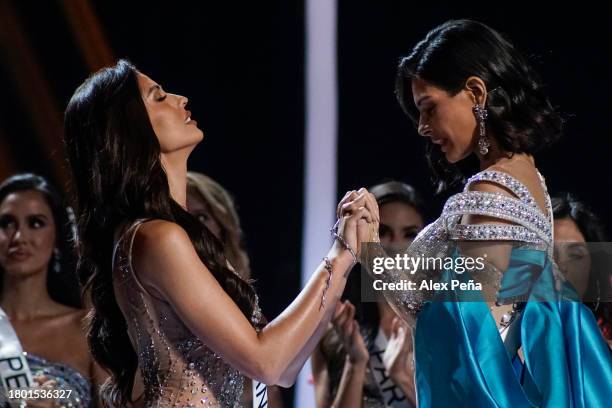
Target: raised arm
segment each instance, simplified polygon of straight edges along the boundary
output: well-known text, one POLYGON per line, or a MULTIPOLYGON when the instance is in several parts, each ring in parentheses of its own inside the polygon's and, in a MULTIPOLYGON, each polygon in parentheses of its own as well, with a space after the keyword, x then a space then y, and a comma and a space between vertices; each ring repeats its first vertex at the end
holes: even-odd
MULTIPOLYGON (((184 324, 211 349, 221 356, 224 360, 248 376, 268 384, 277 384, 291 363, 303 349, 330 308, 334 305, 333 301, 343 290, 346 282, 345 273, 353 262, 352 255, 336 241, 327 255, 333 270, 326 295, 327 301, 324 308, 320 308, 322 297, 329 275, 324 262, 319 265, 298 297, 275 319, 257 333, 235 303, 227 294, 198 256, 186 232, 176 224, 155 220, 143 224, 136 233, 133 250, 133 268, 145 287, 168 301, 184 324)), ((370 211, 363 205, 341 220, 340 234, 351 247, 358 248, 357 223, 373 222, 370 211)))

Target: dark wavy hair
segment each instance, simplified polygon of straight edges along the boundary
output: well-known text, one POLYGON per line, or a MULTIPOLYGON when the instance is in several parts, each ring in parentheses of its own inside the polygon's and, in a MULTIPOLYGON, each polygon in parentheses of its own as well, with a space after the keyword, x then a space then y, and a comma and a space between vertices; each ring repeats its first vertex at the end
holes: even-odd
POLYGON ((569 217, 575 222, 578 228, 585 238, 586 242, 608 242, 608 235, 599 216, 595 214, 585 202, 581 201, 571 193, 565 192, 554 195, 551 199, 551 203, 555 220, 556 219, 569 217))
MULTIPOLYGON (((59 252, 59 254, 54 251, 49 261, 47 273, 47 289, 51 298, 55 301, 68 306, 76 308, 82 308, 79 292, 79 286, 75 269, 76 258, 75 253, 76 233, 73 210, 66 206, 62 194, 42 176, 29 173, 23 173, 10 177, 0 184, 0 204, 11 194, 20 192, 31 191, 40 192, 50 209, 54 220, 56 230, 55 239, 55 247, 59 252), (59 265, 59 270, 54 269, 59 265)), ((4 271, 0 265, 0 292, 2 288, 4 271)))
POLYGON ((65 114, 65 143, 72 174, 80 239, 80 255, 78 270, 85 293, 89 293, 93 302, 88 338, 92 353, 99 364, 110 372, 111 376, 102 389, 102 395, 105 406, 125 406, 129 401, 137 364, 137 357, 128 337, 126 321, 119 308, 114 294, 112 280, 112 258, 115 232, 120 226, 140 218, 154 218, 176 223, 187 232, 200 258, 248 319, 252 316, 256 297, 253 287, 228 268, 222 245, 207 228, 171 198, 167 176, 160 161, 161 149, 147 113, 137 82, 137 70, 129 61, 121 60, 114 66, 102 69, 91 76, 77 89, 68 104, 65 114))
MULTIPOLYGON (((418 125, 419 113, 413 102, 411 83, 414 78, 419 78, 445 91, 452 96, 458 94, 465 86, 467 79, 473 75, 485 81, 488 92, 486 107, 488 111, 487 130, 496 141, 502 151, 509 154, 520 153, 532 154, 550 145, 560 137, 563 121, 552 105, 536 72, 514 46, 499 33, 486 25, 472 20, 451 20, 433 29, 413 49, 410 55, 402 59, 399 65, 396 80, 396 96, 401 107, 413 122, 418 125)), ((449 164, 439 149, 428 138, 426 152, 429 164, 432 169, 434 181, 440 192, 450 185, 465 181, 459 164, 449 164)))

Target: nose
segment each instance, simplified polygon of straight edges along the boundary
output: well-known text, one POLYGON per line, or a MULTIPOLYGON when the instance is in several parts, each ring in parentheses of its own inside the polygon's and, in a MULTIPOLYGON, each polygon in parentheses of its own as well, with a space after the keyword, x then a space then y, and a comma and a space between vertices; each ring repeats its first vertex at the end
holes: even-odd
POLYGON ((16 244, 17 244, 25 240, 25 237, 21 227, 19 227, 15 229, 11 241, 16 244))
POLYGON ((419 134, 420 135, 424 137, 430 137, 432 132, 431 133, 431 129, 429 125, 424 123, 421 121, 420 120, 419 125, 417 130, 419 134))
POLYGON ((179 99, 180 107, 184 108, 187 104, 189 100, 188 99, 187 97, 183 96, 179 96, 179 99))

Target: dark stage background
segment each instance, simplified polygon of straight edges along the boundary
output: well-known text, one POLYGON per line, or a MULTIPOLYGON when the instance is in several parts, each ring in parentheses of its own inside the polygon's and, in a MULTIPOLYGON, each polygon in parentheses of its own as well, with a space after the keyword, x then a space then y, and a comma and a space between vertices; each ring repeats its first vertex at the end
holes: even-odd
MULTIPOLYGON (((127 57, 169 91, 190 97, 190 109, 206 136, 191 158, 190 168, 210 175, 235 195, 264 312, 271 319, 281 312, 299 292, 302 237, 305 104, 305 4, 301 1, 282 0, 257 2, 153 2, 0 0, 0 180, 15 172, 32 171, 45 175, 61 186, 68 185, 61 144, 61 114, 71 94, 88 73, 121 57, 127 57)), ((338 5, 338 199, 349 190, 389 179, 406 181, 421 189, 430 202, 430 216, 436 216, 446 195, 434 197, 423 153, 423 142, 400 110, 392 93, 396 64, 428 30, 450 18, 475 18, 507 34, 534 62, 549 88, 550 96, 567 118, 566 134, 556 148, 535 158, 551 192, 570 191, 591 204, 611 229, 612 218, 605 198, 611 187, 612 129, 609 115, 612 65, 609 41, 612 17, 603 7, 582 3, 565 6, 555 2, 545 8, 535 2, 437 3, 393 1, 339 0, 338 5)), ((293 396, 291 389, 284 394, 287 404, 293 396)))

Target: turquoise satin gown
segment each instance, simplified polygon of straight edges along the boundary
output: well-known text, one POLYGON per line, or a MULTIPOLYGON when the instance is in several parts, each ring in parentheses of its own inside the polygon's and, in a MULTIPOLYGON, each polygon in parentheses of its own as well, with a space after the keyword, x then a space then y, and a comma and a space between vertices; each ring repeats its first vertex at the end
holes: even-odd
MULTIPOLYGON (((512 245, 507 269, 499 274, 497 301, 507 304, 519 301, 520 307, 510 325, 513 334, 503 338, 480 292, 455 290, 424 293, 384 293, 391 305, 405 320, 414 325, 415 382, 419 408, 476 407, 525 408, 529 407, 574 408, 612 407, 612 356, 591 311, 581 303, 572 288, 560 275, 552 259, 552 210, 548 196, 546 215, 541 211, 525 186, 506 173, 488 170, 478 173, 469 180, 463 192, 448 199, 440 218, 422 231, 407 251, 413 255, 459 256, 459 243, 466 241, 491 243, 498 242, 512 245), (488 181, 507 187, 515 196, 467 190, 471 183, 480 180, 488 181), (460 224, 463 214, 479 214, 512 222, 512 224, 460 224), (517 355, 520 347, 524 361, 517 355)), ((458 274, 450 270, 441 270, 436 278, 441 282, 450 282, 452 278, 466 282, 473 277, 469 273, 458 274)), ((387 275, 388 280, 406 278, 400 270, 387 275)), ((423 279, 432 277, 431 271, 421 275, 423 279)), ((544 179, 540 176, 545 190, 544 179)))

